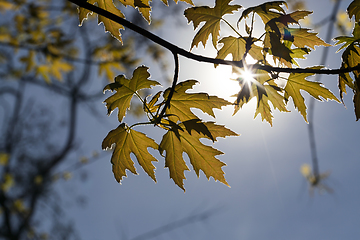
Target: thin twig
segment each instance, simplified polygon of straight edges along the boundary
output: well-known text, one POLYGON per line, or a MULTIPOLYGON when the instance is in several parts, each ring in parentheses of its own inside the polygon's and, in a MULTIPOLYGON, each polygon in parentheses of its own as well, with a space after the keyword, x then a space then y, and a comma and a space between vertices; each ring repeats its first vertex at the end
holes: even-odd
POLYGON ((171 89, 170 90, 169 94, 165 103, 165 105, 162 110, 158 118, 159 124, 161 120, 161 119, 164 115, 166 111, 167 108, 170 108, 170 102, 175 91, 175 88, 178 80, 179 70, 179 62, 177 53, 173 52, 175 65, 174 76, 171 89))

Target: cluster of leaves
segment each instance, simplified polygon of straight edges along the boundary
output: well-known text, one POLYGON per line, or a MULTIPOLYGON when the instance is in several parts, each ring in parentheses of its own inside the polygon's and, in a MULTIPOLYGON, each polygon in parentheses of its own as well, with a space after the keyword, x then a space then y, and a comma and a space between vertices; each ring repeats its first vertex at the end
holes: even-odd
POLYGON ((216 180, 228 185, 224 177, 224 173, 220 167, 226 165, 214 156, 222 154, 222 152, 204 144, 199 139, 206 138, 214 142, 218 137, 235 136, 237 134, 221 125, 218 125, 213 122, 204 122, 198 118, 191 112, 190 108, 197 108, 214 117, 213 107, 219 109, 223 106, 229 105, 230 103, 220 98, 203 93, 185 93, 196 83, 195 79, 182 82, 176 85, 170 104, 163 115, 162 110, 169 99, 170 89, 156 93, 150 100, 142 99, 138 92, 139 90, 160 84, 157 82, 149 79, 148 67, 142 66, 135 70, 131 79, 127 79, 123 74, 115 78, 115 82, 107 85, 104 90, 116 91, 116 93, 105 100, 109 115, 114 109, 118 108, 118 119, 120 123, 124 117, 134 95, 138 97, 142 102, 146 113, 149 119, 149 122, 135 124, 131 126, 122 123, 115 129, 109 132, 102 144, 103 149, 111 148, 114 143, 115 147, 112 157, 113 171, 115 178, 119 183, 126 174, 126 169, 137 175, 134 163, 130 157, 130 153, 134 153, 140 165, 151 178, 156 182, 153 161, 158 161, 148 152, 148 148, 152 148, 158 150, 162 155, 165 150, 165 166, 170 170, 170 176, 179 187, 184 189, 183 182, 185 178, 184 171, 189 170, 183 158, 183 152, 186 152, 197 175, 199 176, 199 170, 202 170, 208 178, 212 177, 216 180), (147 124, 156 125, 166 131, 159 145, 154 140, 139 132, 132 129, 135 125, 147 124))
MULTIPOLYGON (((216 59, 224 61, 228 54, 232 56, 233 71, 240 73, 237 79, 241 88, 233 104, 215 96, 209 96, 205 93, 186 93, 197 81, 191 80, 178 83, 176 70, 172 87, 163 92, 156 93, 150 101, 139 96, 139 90, 160 84, 147 78, 151 77, 144 65, 136 69, 131 80, 122 75, 115 78, 115 82, 106 86, 104 90, 117 91, 114 95, 105 100, 109 115, 115 108, 118 108, 119 127, 109 133, 103 142, 103 148, 110 148, 116 144, 112 158, 113 170, 116 180, 120 182, 128 170, 136 174, 134 163, 129 156, 133 152, 140 165, 151 178, 155 180, 153 161, 158 161, 148 152, 148 148, 158 149, 161 154, 165 151, 165 166, 169 168, 170 176, 178 186, 183 189, 184 171, 188 169, 182 156, 183 152, 186 152, 197 175, 201 169, 207 178, 211 177, 227 185, 222 168, 225 164, 214 157, 222 152, 200 143, 199 138, 207 138, 213 141, 218 137, 233 136, 237 134, 212 122, 205 122, 192 113, 190 108, 197 108, 214 117, 213 109, 232 104, 235 106, 234 114, 238 112, 243 105, 255 97, 257 101, 255 116, 259 115, 272 126, 273 109, 288 113, 287 104, 291 98, 295 107, 307 123, 307 115, 304 94, 306 92, 319 101, 326 100, 334 100, 340 102, 331 91, 318 82, 311 81, 307 79, 324 67, 320 66, 309 67, 300 72, 286 71, 290 74, 279 74, 281 68, 291 69, 300 66, 295 59, 304 59, 317 46, 332 46, 318 37, 311 29, 301 27, 300 22, 313 12, 298 10, 286 13, 287 4, 283 1, 268 2, 243 10, 237 22, 237 29, 223 17, 243 8, 239 5, 231 4, 231 0, 216 0, 214 7, 203 6, 187 8, 184 13, 189 23, 193 22, 194 30, 199 29, 195 35, 191 44, 191 49, 202 43, 204 48, 211 34, 213 48, 217 49, 217 55, 213 62, 217 65, 216 59), (134 94, 140 99, 149 121, 129 126, 122 122, 134 94), (135 131, 133 127, 142 124, 151 124, 166 130, 160 145, 142 133, 135 131), (258 16, 261 20, 265 29, 260 36, 254 36, 254 21, 258 16), (235 36, 221 37, 221 21, 234 31, 235 36), (253 72, 253 79, 249 80, 241 75, 244 70, 253 72), (245 31, 240 32, 240 27, 243 23, 245 31), (252 60, 256 64, 247 64, 252 60)), ((358 66, 359 60, 359 27, 357 23, 352 37, 337 37, 338 44, 345 43, 340 50, 347 47, 343 55, 342 69, 358 66)), ((347 86, 354 90, 354 100, 356 119, 360 117, 359 71, 354 69, 355 82, 348 73, 339 74, 339 84, 341 100, 347 86)), ((98 20, 104 23, 105 29, 122 42, 119 31, 123 26, 99 15, 98 20)), ((150 6, 148 1, 120 3, 137 8, 146 20, 150 22, 150 6)), ((122 13, 108 0, 99 1, 92 0, 89 2, 124 18, 122 13)), ((354 15, 359 22, 359 0, 354 0, 348 8, 349 19, 354 15)), ((90 10, 80 9, 80 24, 90 10)), ((169 49, 176 58, 178 53, 173 49, 169 49)))
MULTIPOLYGON (((350 20, 354 15, 356 22, 352 34, 354 36, 340 36, 335 38, 337 41, 336 45, 343 44, 338 51, 345 49, 342 55, 342 60, 341 69, 349 68, 358 66, 360 62, 360 25, 360 1, 353 1, 349 6, 347 10, 350 20)), ((339 75, 338 88, 339 86, 341 100, 343 100, 343 93, 346 93, 346 85, 353 91, 354 95, 353 99, 356 118, 356 120, 360 120, 360 71, 358 70, 351 71, 355 79, 351 78, 350 73, 343 73, 339 75)))
MULTIPOLYGON (((134 8, 138 10, 145 20, 150 24, 151 22, 151 16, 152 6, 150 5, 151 1, 149 0, 118 0, 125 7, 129 6, 134 8)), ((124 26, 105 17, 98 14, 98 22, 104 24, 105 30, 122 43, 123 42, 120 31, 125 29, 124 26)), ((121 12, 120 8, 116 6, 112 0, 88 0, 89 3, 97 6, 107 11, 123 18, 126 16, 121 12)), ((79 15, 80 27, 82 24, 84 19, 87 19, 88 15, 93 13, 89 10, 84 8, 79 8, 79 15)), ((180 0, 189 4, 194 5, 192 0, 180 0)), ((160 0, 167 6, 168 6, 168 0, 160 0)), ((179 0, 174 0, 177 4, 179 0)))
MULTIPOLYGON (((217 50, 220 45, 216 59, 225 59, 228 55, 232 55, 232 61, 243 61, 248 70, 254 73, 253 81, 246 80, 240 75, 238 79, 241 89, 237 95, 234 114, 246 103, 250 101, 253 97, 257 97, 257 106, 255 117, 260 114, 262 118, 272 125, 273 116, 269 101, 275 109, 284 112, 288 112, 286 105, 291 96, 296 107, 307 122, 305 101, 300 90, 305 91, 318 100, 325 99, 338 100, 333 94, 319 83, 306 80, 313 73, 292 73, 285 77, 273 71, 268 71, 247 67, 246 61, 249 55, 258 64, 285 67, 299 66, 295 59, 303 59, 317 46, 330 46, 308 29, 300 27, 299 21, 312 13, 308 11, 295 11, 287 14, 283 6, 287 6, 285 1, 267 2, 257 6, 245 9, 236 24, 244 23, 246 32, 244 36, 222 17, 242 7, 238 5, 230 5, 231 0, 217 1, 214 8, 202 7, 193 7, 184 12, 189 22, 193 22, 195 30, 201 21, 205 21, 205 23, 196 34, 191 46, 196 46, 200 41, 205 46, 211 32, 213 45, 217 50), (264 31, 259 38, 253 36, 255 15, 260 17, 264 25, 264 31), (220 21, 223 21, 231 27, 237 36, 227 36, 220 39, 220 21), (250 27, 246 20, 250 18, 250 27), (206 11, 213 13, 205 15, 206 11)), ((322 67, 312 67, 317 70, 322 67)))

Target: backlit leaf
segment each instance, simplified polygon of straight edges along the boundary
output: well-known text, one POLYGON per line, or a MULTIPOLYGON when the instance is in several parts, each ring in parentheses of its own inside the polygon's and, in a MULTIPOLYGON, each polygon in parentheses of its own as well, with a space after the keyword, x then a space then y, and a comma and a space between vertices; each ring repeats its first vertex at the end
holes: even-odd
MULTIPOLYGON (((332 100, 339 101, 327 88, 321 86, 321 82, 314 82, 306 80, 305 78, 314 74, 310 73, 291 73, 287 81, 285 88, 285 98, 287 99, 292 96, 295 108, 299 111, 304 118, 307 123, 307 118, 305 101, 300 91, 301 90, 308 92, 311 96, 320 101, 322 101, 322 97, 326 100, 328 99, 332 100)), ((313 69, 319 69, 322 67, 313 67, 313 69)))
POLYGON ((333 39, 337 41, 335 44, 336 45, 344 44, 338 49, 337 53, 343 49, 348 47, 349 45, 354 43, 355 42, 359 42, 360 40, 360 27, 359 23, 356 23, 354 27, 353 33, 352 31, 353 36, 340 36, 333 39))
POLYGON ((158 91, 160 92, 156 93, 150 101, 151 102, 147 103, 145 101, 146 106, 144 106, 144 111, 149 113, 153 113, 157 111, 159 107, 159 105, 155 105, 157 102, 162 92, 163 91, 158 91))
MULTIPOLYGON (((339 87, 341 100, 343 100, 343 93, 346 93, 346 86, 350 87, 354 93, 353 101, 356 120, 360 119, 360 70, 353 70, 352 72, 354 75, 355 81, 352 80, 349 73, 339 74, 339 81, 338 85, 339 87)), ((359 41, 354 41, 346 48, 342 55, 342 63, 341 68, 346 68, 359 66, 360 62, 360 49, 357 45, 359 41)))
POLYGON ((149 0, 118 0, 125 6, 130 6, 134 8, 137 8, 138 10, 141 14, 147 21, 149 24, 151 21, 151 19, 150 15, 151 9, 149 2, 149 0))
MULTIPOLYGON (((224 37, 218 42, 223 44, 223 45, 220 50, 219 50, 216 58, 223 59, 225 59, 227 55, 232 54, 233 59, 231 60, 236 61, 241 61, 246 51, 246 41, 250 38, 246 38, 240 37, 238 38, 231 36, 227 37, 224 37)), ((250 56, 256 60, 261 60, 263 59, 262 48, 251 43, 251 47, 249 51, 250 56)))
POLYGON ((169 169, 170 178, 182 189, 185 191, 183 181, 186 177, 185 176, 184 171, 190 171, 186 164, 182 156, 183 150, 181 146, 181 142, 180 140, 174 131, 168 131, 163 137, 159 147, 161 155, 165 149, 166 153, 165 158, 165 167, 169 169))
POLYGON ((294 38, 293 44, 297 47, 299 48, 303 48, 306 46, 311 47, 309 48, 315 49, 315 46, 331 46, 331 45, 324 42, 321 38, 317 37, 317 33, 313 32, 308 32, 312 29, 300 28, 289 28, 290 33, 294 38))
POLYGON ((262 70, 257 70, 254 74, 254 81, 252 82, 245 81, 243 80, 238 83, 240 83, 241 89, 238 94, 233 115, 235 115, 245 103, 249 102, 252 98, 257 97, 257 105, 255 114, 254 119, 260 113, 262 120, 266 120, 272 127, 272 121, 273 117, 272 113, 272 109, 269 103, 270 102, 275 110, 276 109, 282 112, 289 112, 286 108, 284 96, 282 94, 283 90, 279 87, 277 85, 272 78, 268 73, 262 70))
POLYGON ((214 47, 216 48, 217 42, 219 36, 220 28, 220 21, 225 14, 230 14, 234 12, 232 11, 237 11, 242 6, 238 5, 228 5, 233 0, 215 0, 215 7, 211 8, 206 6, 202 7, 194 7, 186 9, 184 13, 185 17, 187 18, 189 23, 192 21, 194 26, 194 31, 198 27, 201 22, 206 22, 200 29, 195 36, 192 42, 191 47, 192 49, 195 45, 197 47, 200 42, 205 46, 210 34, 212 35, 212 42, 214 47))
MULTIPOLYGON (((121 37, 120 30, 125 28, 120 24, 115 22, 103 16, 99 15, 98 16, 98 22, 100 25, 101 21, 104 25, 106 31, 108 32, 122 43, 122 39, 121 37)), ((110 12, 122 18, 126 18, 125 17, 121 11, 114 6, 113 0, 89 0, 88 2, 91 4, 95 5, 96 2, 98 6, 98 7, 110 12)), ((83 20, 87 18, 87 15, 92 11, 86 10, 88 9, 79 8, 79 23, 81 27, 83 20)))
POLYGON ((142 66, 134 70, 132 79, 127 79, 124 75, 120 75, 115 78, 115 82, 107 85, 104 89, 104 91, 109 90, 117 92, 111 96, 104 101, 108 110, 108 114, 112 114, 110 113, 118 107, 118 120, 121 122, 123 118, 126 114, 127 109, 129 109, 131 100, 133 96, 138 90, 146 88, 151 88, 151 86, 159 85, 159 83, 155 81, 147 79, 151 76, 150 75, 147 70, 149 68, 142 66))
MULTIPOLYGON (((216 96, 210 96, 205 93, 186 93, 186 91, 192 88, 197 82, 196 80, 187 80, 176 85, 174 93, 170 103, 170 108, 166 109, 166 114, 171 114, 175 115, 168 118, 172 121, 177 122, 177 120, 184 121, 192 119, 197 119, 197 117, 191 112, 190 108, 197 108, 208 114, 213 117, 215 117, 213 110, 213 108, 221 109, 221 107, 231 104, 231 103, 227 101, 216 96)), ((169 89, 164 92, 164 98, 167 99, 169 93, 169 89)))
POLYGON ((262 119, 262 120, 266 120, 272 127, 272 121, 273 117, 271 108, 269 104, 270 101, 274 108, 275 109, 277 109, 282 112, 289 112, 286 108, 284 100, 284 96, 280 95, 279 93, 279 89, 271 85, 265 85, 264 84, 263 89, 264 94, 258 95, 258 103, 254 118, 259 114, 261 115, 262 119))
POLYGON ((355 21, 358 22, 359 22, 360 18, 360 0, 355 0, 351 2, 347 9, 348 14, 350 19, 354 16, 355 16, 355 21))
POLYGON ((248 8, 243 11, 241 16, 238 21, 239 22, 243 19, 248 17, 249 14, 253 12, 259 15, 264 23, 265 24, 270 20, 277 17, 281 16, 281 13, 285 14, 285 10, 280 6, 284 4, 287 8, 287 5, 285 1, 273 1, 271 2, 267 2, 257 6, 248 8), (276 10, 277 11, 272 11, 272 10, 276 10))
MULTIPOLYGON (((221 168, 226 165, 215 157, 223 152, 206 145, 199 141, 200 138, 210 138, 195 128, 189 130, 177 131, 170 130, 164 135, 159 147, 159 150, 161 154, 166 150, 165 159, 165 166, 169 168, 170 176, 178 186, 184 190, 183 181, 185 178, 184 171, 189 170, 182 156, 183 151, 187 154, 194 169, 194 170, 199 178, 199 171, 202 170, 207 178, 213 177, 216 182, 218 180, 228 186, 229 186, 225 179, 223 170, 221 168)), ((231 136, 237 136, 237 134, 226 128, 220 125, 217 125, 211 122, 203 123, 203 124, 211 134, 213 138, 231 136)), ((186 129, 185 125, 181 123, 179 126, 184 129, 186 129)))
POLYGON ((102 146, 103 149, 113 148, 111 147, 115 144, 114 151, 111 158, 112 167, 115 179, 120 183, 123 177, 126 176, 126 170, 130 170, 133 174, 137 174, 133 161, 130 156, 131 152, 135 155, 139 164, 150 177, 156 182, 155 173, 155 168, 152 162, 157 160, 148 152, 148 148, 158 149, 158 144, 156 144, 154 140, 148 137, 144 134, 135 130, 126 128, 124 122, 115 129, 109 132, 103 141, 102 146))

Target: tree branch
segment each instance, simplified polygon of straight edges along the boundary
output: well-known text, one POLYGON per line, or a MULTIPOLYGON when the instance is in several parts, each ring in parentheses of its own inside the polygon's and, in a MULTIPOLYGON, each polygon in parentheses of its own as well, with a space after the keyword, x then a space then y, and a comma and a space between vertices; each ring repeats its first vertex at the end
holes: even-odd
MULTIPOLYGON (((67 0, 83 8, 87 9, 107 18, 128 28, 134 31, 158 44, 171 51, 172 53, 177 54, 196 61, 217 64, 236 66, 242 68, 243 66, 243 61, 232 61, 220 59, 206 57, 201 55, 194 54, 179 47, 130 22, 125 19, 103 9, 91 4, 86 1, 82 0, 67 0)), ((297 73, 306 73, 336 75, 342 73, 350 72, 356 70, 360 70, 360 63, 356 66, 351 68, 333 69, 321 69, 299 68, 286 68, 274 67, 267 65, 254 64, 248 66, 254 69, 258 69, 263 70, 268 72, 297 73)))

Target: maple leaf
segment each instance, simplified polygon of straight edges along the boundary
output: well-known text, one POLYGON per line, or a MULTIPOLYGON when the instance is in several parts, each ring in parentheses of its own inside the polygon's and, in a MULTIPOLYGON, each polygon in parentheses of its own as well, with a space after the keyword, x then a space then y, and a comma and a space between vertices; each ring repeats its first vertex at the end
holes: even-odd
POLYGON ((288 30, 290 33, 294 38, 293 44, 297 47, 299 48, 303 48, 306 46, 311 47, 309 48, 315 49, 315 46, 326 46, 324 47, 331 46, 331 45, 324 42, 321 38, 317 37, 317 33, 313 32, 308 32, 312 29, 300 28, 289 28, 288 30))
POLYGON ((131 100, 133 96, 138 90, 146 88, 151 88, 151 86, 159 85, 159 83, 155 81, 147 79, 151 76, 150 75, 147 70, 149 68, 142 66, 134 70, 133 76, 129 81, 124 75, 120 75, 115 78, 115 82, 109 84, 105 86, 104 91, 109 90, 117 92, 111 96, 104 101, 108 110, 108 116, 114 110, 118 107, 118 118, 120 122, 121 122, 126 113, 126 110, 129 109, 131 100))
POLYGON ((269 102, 271 103, 274 109, 277 109, 282 112, 289 112, 286 108, 285 104, 285 100, 284 96, 280 94, 284 91, 277 85, 269 74, 265 71, 257 69, 254 74, 254 81, 250 83, 246 81, 239 82, 241 87, 241 89, 238 94, 235 103, 235 107, 233 115, 235 115, 244 104, 250 101, 253 97, 257 97, 257 104, 256 111, 254 117, 255 119, 259 113, 263 119, 261 120, 266 120, 272 127, 272 121, 273 117, 271 108, 269 102))
POLYGON ((211 8, 206 6, 200 7, 194 7, 186 9, 184 14, 187 19, 189 24, 192 20, 194 27, 194 31, 198 27, 201 22, 205 22, 205 23, 196 34, 193 40, 191 46, 191 50, 195 46, 197 47, 200 42, 205 46, 208 39, 211 33, 212 37, 212 41, 214 48, 216 48, 217 42, 219 36, 220 28, 220 21, 225 14, 231 14, 235 11, 242 7, 239 5, 228 5, 233 0, 215 0, 215 7, 211 8))
POLYGON ((292 62, 292 59, 291 54, 293 53, 289 46, 280 40, 280 39, 277 34, 273 32, 270 32, 266 35, 269 36, 269 42, 271 47, 270 48, 268 52, 273 55, 274 58, 278 58, 281 62, 281 58, 282 59, 288 62, 292 62))
MULTIPOLYGON (((224 37, 218 42, 223 44, 223 45, 220 50, 219 50, 216 58, 223 59, 225 59, 227 55, 232 54, 233 60, 234 61, 241 61, 246 51, 247 41, 253 41, 253 39, 241 37, 238 38, 231 36, 227 37, 224 37)), ((249 51, 250 56, 256 60, 261 60, 263 59, 262 48, 251 43, 251 47, 249 51)))
POLYGON ((199 171, 202 170, 207 178, 213 177, 216 182, 218 180, 228 186, 229 186, 225 179, 223 170, 221 168, 226 165, 215 157, 216 156, 224 153, 204 144, 198 139, 205 138, 211 139, 207 134, 203 132, 205 127, 207 132, 211 133, 211 136, 214 140, 218 137, 235 136, 239 135, 221 125, 217 125, 212 122, 199 122, 200 120, 191 122, 191 127, 186 128, 186 122, 179 124, 182 129, 187 129, 182 131, 174 130, 169 130, 163 137, 158 149, 162 155, 164 151, 166 151, 165 158, 165 167, 169 168, 170 176, 176 184, 185 191, 183 181, 185 178, 184 172, 189 170, 182 156, 183 152, 184 152, 188 155, 191 165, 199 178, 199 171))
MULTIPOLYGON (((106 31, 108 32, 122 43, 122 39, 121 37, 120 30, 125 28, 120 24, 115 22, 103 16, 99 15, 98 16, 98 22, 100 25, 101 21, 104 25, 106 31)), ((98 7, 110 12, 122 18, 125 18, 124 14, 118 9, 117 9, 112 0, 88 0, 89 3, 95 5, 96 2, 98 6, 98 7)), ((84 19, 87 19, 88 14, 93 12, 83 8, 79 8, 79 25, 81 26, 83 22, 84 19)))
MULTIPOLYGON (((360 92, 360 71, 356 70, 352 70, 353 75, 354 73, 355 81, 353 81, 348 73, 339 74, 339 80, 338 85, 339 87, 341 100, 343 100, 343 93, 346 93, 346 85, 350 87, 353 90, 354 94, 353 100, 354 104, 354 108, 356 119, 356 120, 360 119, 360 96, 359 98, 360 92)), ((358 66, 360 63, 360 49, 357 45, 357 41, 354 41, 346 48, 342 56, 343 61, 342 62, 341 69, 346 68, 358 66)))
MULTIPOLYGON (((187 90, 191 89, 193 85, 198 82, 195 80, 187 80, 176 85, 175 90, 170 102, 170 108, 166 109, 166 114, 173 115, 175 116, 169 116, 169 120, 176 122, 177 120, 184 121, 198 118, 191 112, 190 108, 197 108, 208 114, 213 117, 215 117, 213 110, 213 108, 221 109, 221 107, 231 104, 231 103, 227 101, 216 96, 210 96, 206 93, 186 93, 187 90)), ((169 94, 169 88, 164 93, 164 98, 167 99, 169 94)))
POLYGON ((287 8, 287 5, 285 1, 273 1, 271 2, 267 2, 260 5, 248 8, 243 11, 241 16, 238 21, 238 23, 243 19, 248 17, 248 15, 252 12, 258 14, 261 18, 265 25, 269 20, 281 16, 281 13, 285 14, 285 10, 280 6, 284 4, 287 8), (270 11, 272 10, 277 10, 275 11, 270 11))
POLYGON ((126 170, 130 170, 133 174, 137 174, 133 161, 129 155, 132 153, 136 156, 138 162, 145 172, 156 182, 155 173, 155 168, 152 162, 157 160, 148 152, 147 148, 158 149, 158 144, 152 139, 148 137, 144 134, 140 132, 130 129, 123 123, 115 129, 110 131, 103 141, 102 146, 103 150, 111 148, 115 144, 114 151, 111 158, 112 168, 115 178, 120 184, 123 177, 126 176, 126 170))
POLYGON ((282 112, 289 112, 286 108, 284 100, 284 96, 280 95, 281 89, 276 86, 270 85, 264 85, 262 91, 259 91, 258 98, 258 102, 257 107, 254 118, 259 114, 261 115, 262 119, 262 120, 266 120, 272 127, 272 121, 273 117, 271 108, 268 102, 271 102, 275 110, 276 109, 277 109, 282 112))
POLYGON ((144 18, 149 24, 151 22, 151 18, 150 14, 151 10, 150 3, 149 5, 150 0, 118 0, 125 6, 130 6, 136 9, 137 8, 139 12, 144 18))
POLYGON ((297 24, 300 26, 299 22, 298 21, 305 18, 306 17, 313 12, 307 11, 296 11, 289 14, 280 14, 280 16, 272 19, 267 22, 265 26, 266 31, 271 31, 275 32, 278 36, 285 35, 284 32, 289 29, 288 28, 289 23, 293 24, 297 24))
MULTIPOLYGON (((341 70, 342 69, 350 67, 354 67, 360 64, 360 58, 359 54, 360 48, 352 44, 350 44, 346 49, 343 54, 342 57, 343 61, 341 66, 341 70)), ((338 88, 339 86, 340 96, 340 97, 343 102, 343 93, 346 93, 346 86, 350 87, 351 89, 355 90, 355 87, 354 82, 351 78, 349 73, 341 73, 339 75, 338 88)), ((359 71, 354 70, 353 72, 355 77, 359 77, 359 71)))
POLYGON ((359 0, 355 0, 351 2, 347 9, 348 14, 350 19, 354 16, 355 16, 355 21, 358 22, 359 22, 360 18, 360 2, 359 0))
MULTIPOLYGON (((294 104, 295 108, 300 112, 306 122, 308 123, 307 118, 305 101, 299 90, 303 90, 309 93, 311 96, 320 101, 322 101, 321 97, 327 100, 327 99, 334 100, 339 102, 339 100, 335 97, 331 91, 326 88, 322 87, 320 82, 314 82, 304 79, 309 76, 313 75, 313 73, 291 73, 287 79, 287 83, 284 89, 285 91, 285 99, 289 99, 289 97, 292 97, 294 104)), ((309 69, 320 69, 323 67, 313 67, 309 69)))
POLYGON ((155 105, 159 98, 162 92, 163 91, 158 91, 160 92, 156 93, 150 101, 149 103, 144 102, 145 106, 144 104, 144 111, 149 113, 153 113, 157 111, 159 109, 159 105, 155 105))
POLYGON ((360 27, 359 23, 355 23, 354 29, 352 33, 353 36, 340 36, 333 39, 337 41, 335 44, 335 46, 337 45, 344 44, 336 51, 338 52, 352 44, 360 41, 360 27))

